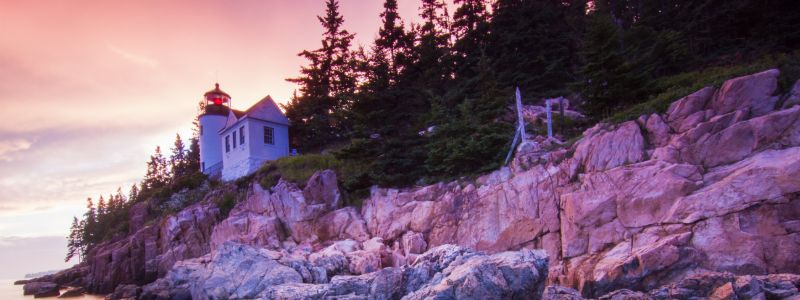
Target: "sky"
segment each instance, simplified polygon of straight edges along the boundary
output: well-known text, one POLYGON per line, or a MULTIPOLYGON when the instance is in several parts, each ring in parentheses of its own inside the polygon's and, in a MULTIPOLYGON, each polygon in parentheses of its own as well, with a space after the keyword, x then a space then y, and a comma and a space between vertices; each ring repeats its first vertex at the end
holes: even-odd
MULTIPOLYGON (((145 162, 158 144, 168 150, 178 133, 185 138, 191 135, 191 123, 197 113, 197 101, 218 81, 222 89, 231 95, 233 108, 244 109, 269 94, 278 102, 285 103, 296 87, 284 79, 296 77, 305 61, 296 55, 301 50, 319 48, 322 29, 315 17, 324 11, 324 0, 179 0, 38 0, 22 1, 0 0, 0 266, 0 278, 18 278, 25 274, 64 267, 65 239, 73 216, 81 216, 85 209, 86 198, 113 193, 120 186, 125 192, 145 174, 145 162)), ((345 19, 344 28, 356 34, 355 44, 367 46, 375 37, 379 26, 382 0, 340 0, 340 10, 345 19)), ((407 23, 417 21, 418 0, 399 0, 400 13, 407 23)))

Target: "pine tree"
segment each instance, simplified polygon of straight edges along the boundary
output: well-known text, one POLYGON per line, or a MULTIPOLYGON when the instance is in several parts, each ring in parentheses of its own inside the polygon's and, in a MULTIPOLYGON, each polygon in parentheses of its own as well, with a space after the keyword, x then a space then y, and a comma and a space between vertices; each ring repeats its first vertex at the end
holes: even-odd
POLYGON ((173 148, 171 149, 172 153, 169 159, 170 163, 171 172, 173 177, 172 180, 174 182, 190 173, 190 169, 188 169, 187 155, 186 151, 185 146, 179 134, 176 134, 176 138, 173 145, 173 148))
POLYGON ((537 98, 561 96, 569 94, 568 84, 575 81, 576 71, 574 64, 577 59, 576 52, 581 32, 575 29, 574 21, 582 17, 585 13, 582 9, 585 5, 585 1, 574 1, 570 2, 548 1, 499 0, 494 3, 488 45, 486 53, 493 63, 492 68, 497 73, 499 85, 508 90, 519 86, 524 96, 537 98))
POLYGON ((415 78, 415 88, 419 89, 423 97, 430 98, 442 95, 453 72, 452 67, 450 53, 452 46, 450 42, 450 22, 446 4, 443 0, 423 0, 420 9, 420 15, 425 22, 417 28, 417 41, 413 50, 415 74, 409 78, 415 78))
POLYGON ((131 187, 129 193, 128 198, 131 203, 136 203, 140 201, 139 196, 139 189, 137 185, 138 184, 133 183, 131 187))
POLYGON ((70 261, 73 257, 78 256, 81 261, 83 257, 83 229, 77 217, 73 217, 73 221, 70 229, 70 233, 68 237, 67 250, 65 261, 66 262, 70 261))
POLYGON ((382 26, 379 30, 378 37, 375 41, 375 55, 384 55, 389 68, 388 79, 390 84, 396 84, 396 83, 408 60, 408 56, 412 41, 412 36, 405 32, 403 20, 399 17, 397 0, 385 0, 384 5, 384 10, 380 15, 382 22, 382 26))
POLYGON ((447 122, 438 126, 428 145, 428 154, 425 164, 431 177, 441 179, 447 179, 466 174, 473 174, 490 170, 499 167, 503 157, 507 153, 513 131, 511 122, 504 117, 510 104, 511 94, 500 89, 489 59, 483 55, 479 60, 477 75, 465 84, 466 88, 464 92, 466 96, 463 102, 459 104, 456 110, 457 114, 447 122))
POLYGON ((97 214, 98 220, 102 220, 106 215, 108 212, 106 203, 104 197, 100 194, 98 201, 97 210, 97 214))
POLYGON ((453 47, 454 61, 456 68, 456 75, 462 78, 468 78, 476 75, 474 71, 477 69, 478 61, 483 52, 485 51, 489 30, 490 15, 487 9, 487 0, 454 0, 454 4, 459 5, 454 14, 451 32, 455 39, 453 47))
POLYGON ((348 126, 343 110, 349 103, 356 88, 356 80, 353 69, 354 62, 350 48, 354 35, 343 29, 344 18, 339 14, 338 0, 326 0, 326 15, 317 17, 324 29, 321 48, 313 51, 305 50, 298 54, 309 61, 309 65, 301 68, 301 76, 287 80, 300 85, 300 95, 295 95, 284 108, 287 116, 292 124, 290 135, 294 136, 293 145, 302 150, 319 148, 335 140, 342 138, 341 133, 348 126))
POLYGON ((199 143, 199 137, 191 137, 189 148, 186 155, 186 161, 185 168, 187 173, 201 172, 200 154, 199 143))
POLYGON ((97 227, 97 216, 95 208, 93 202, 91 198, 87 198, 87 210, 84 216, 84 221, 83 232, 81 235, 83 238, 83 244, 85 247, 84 251, 88 251, 89 248, 97 242, 98 237, 96 233, 97 227))
POLYGON ((154 155, 151 156, 147 164, 147 172, 143 181, 143 188, 150 191, 164 187, 168 184, 170 176, 166 160, 162 154, 160 147, 156 147, 154 155))
POLYGON ((647 93, 647 83, 645 71, 637 67, 629 57, 634 56, 623 47, 622 34, 609 16, 598 13, 594 13, 591 17, 581 53, 586 62, 580 71, 583 78, 581 93, 587 102, 586 110, 593 116, 597 118, 607 117, 614 111, 623 105, 641 101, 647 93))

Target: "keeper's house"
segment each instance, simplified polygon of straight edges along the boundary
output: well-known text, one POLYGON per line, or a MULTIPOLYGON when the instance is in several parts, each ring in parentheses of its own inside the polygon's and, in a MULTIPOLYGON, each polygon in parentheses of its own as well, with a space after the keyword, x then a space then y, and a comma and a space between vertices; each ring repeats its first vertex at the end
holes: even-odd
POLYGON ((244 111, 240 111, 230 108, 231 97, 220 89, 217 83, 214 89, 204 94, 204 106, 199 117, 200 131, 199 136, 201 171, 212 177, 220 177, 224 180, 233 180, 253 173, 266 161, 273 160, 289 155, 288 120, 269 95, 244 111))

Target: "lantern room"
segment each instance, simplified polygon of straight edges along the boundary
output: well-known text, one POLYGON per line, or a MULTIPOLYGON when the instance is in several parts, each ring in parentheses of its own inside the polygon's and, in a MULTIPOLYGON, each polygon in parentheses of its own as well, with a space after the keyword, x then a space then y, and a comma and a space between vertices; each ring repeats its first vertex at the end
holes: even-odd
POLYGON ((219 84, 215 82, 215 88, 205 93, 204 97, 206 101, 206 105, 209 106, 214 105, 219 106, 223 105, 228 106, 230 105, 230 96, 219 88, 219 84))

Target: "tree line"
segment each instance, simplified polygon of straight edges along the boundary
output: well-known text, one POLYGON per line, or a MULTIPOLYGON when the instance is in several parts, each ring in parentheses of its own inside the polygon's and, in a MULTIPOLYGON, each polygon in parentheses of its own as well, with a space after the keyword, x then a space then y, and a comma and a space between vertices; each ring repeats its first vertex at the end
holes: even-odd
POLYGON ((300 69, 300 77, 288 79, 299 87, 284 109, 291 122, 291 144, 305 153, 334 149, 338 158, 369 165, 369 171, 344 184, 346 189, 362 189, 372 184, 399 186, 478 173, 498 167, 510 145, 513 119, 510 107, 514 88, 519 86, 526 102, 536 102, 546 97, 569 96, 594 120, 602 119, 627 106, 644 101, 647 95, 660 93, 652 84, 662 77, 718 65, 741 63, 764 54, 797 49, 800 43, 800 6, 785 0, 540 0, 454 0, 455 11, 451 14, 444 0, 421 0, 419 4, 420 23, 409 24, 399 16, 397 0, 384 0, 379 31, 372 45, 353 47, 354 34, 347 31, 337 0, 325 0, 325 13, 317 18, 324 29, 320 48, 302 51, 299 55, 309 62, 300 69))
POLYGON ((93 247, 100 243, 128 233, 129 217, 129 210, 134 204, 151 199, 162 200, 175 192, 200 185, 206 178, 200 170, 199 146, 197 134, 191 137, 188 149, 180 136, 176 134, 176 138, 169 157, 164 156, 160 147, 156 147, 154 153, 147 162, 147 170, 143 179, 140 183, 132 185, 127 195, 123 194, 122 188, 104 198, 101 194, 95 201, 91 198, 87 199, 87 209, 82 218, 74 217, 68 238, 68 247, 65 262, 77 256, 82 260, 88 252, 93 247))

